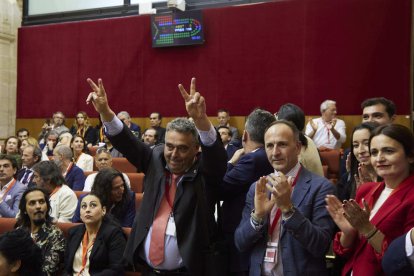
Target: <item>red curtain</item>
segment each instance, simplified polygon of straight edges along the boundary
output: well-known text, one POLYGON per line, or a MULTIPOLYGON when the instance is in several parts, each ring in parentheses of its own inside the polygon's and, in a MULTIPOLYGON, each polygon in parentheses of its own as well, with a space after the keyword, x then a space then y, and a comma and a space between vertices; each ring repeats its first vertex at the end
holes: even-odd
POLYGON ((92 107, 85 105, 85 99, 90 89, 85 81, 88 76, 94 79, 103 78, 110 102, 115 111, 128 110, 133 117, 143 117, 154 111, 159 111, 165 116, 182 116, 186 113, 176 84, 181 82, 188 88, 191 76, 197 77, 197 88, 206 98, 209 115, 215 115, 217 108, 228 108, 234 116, 246 115, 254 108, 259 106, 275 113, 281 104, 292 102, 302 107, 308 115, 319 114, 319 104, 326 99, 337 100, 339 114, 350 115, 360 114, 360 102, 368 97, 383 96, 392 99, 398 107, 398 114, 410 114, 410 50, 411 28, 411 0, 375 0, 298 0, 203 10, 205 39, 205 45, 152 49, 151 44, 150 16, 138 16, 50 25, 23 27, 19 30, 17 118, 40 118, 50 116, 53 111, 60 110, 71 117, 79 110, 86 110, 92 117, 96 115, 92 107))

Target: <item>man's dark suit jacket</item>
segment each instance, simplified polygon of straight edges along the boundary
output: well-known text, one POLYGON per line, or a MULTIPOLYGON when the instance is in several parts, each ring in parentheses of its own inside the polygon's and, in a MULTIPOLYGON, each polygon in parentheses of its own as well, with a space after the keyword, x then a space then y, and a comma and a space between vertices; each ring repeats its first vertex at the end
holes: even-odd
POLYGON ((382 258, 382 266, 384 271, 386 275, 399 276, 405 276, 414 275, 414 269, 406 255, 405 244, 405 240, 407 233, 392 241, 382 258))
POLYGON ((84 174, 83 170, 74 164, 73 164, 72 168, 67 173, 65 177, 66 184, 73 190, 76 191, 81 191, 83 190, 86 178, 84 174))
MULTIPOLYGON (((335 229, 335 225, 326 209, 325 198, 327 194, 334 194, 335 190, 333 185, 325 178, 314 174, 302 167, 291 198, 296 210, 292 217, 287 220, 282 222, 283 226, 279 243, 281 250, 281 256, 283 267, 284 276, 307 275, 328 275, 325 259, 325 255, 330 245, 335 229)), ((235 244, 239 250, 250 252, 250 276, 260 276, 265 253, 268 236, 269 220, 267 217, 262 228, 257 231, 252 227, 250 220, 252 210, 254 206, 255 186, 255 182, 250 188, 246 198, 246 203, 243 213, 243 218, 235 233, 235 244)))
MULTIPOLYGON (((219 135, 215 143, 210 146, 201 145, 202 151, 193 165, 185 174, 177 188, 173 206, 173 210, 176 227, 177 242, 184 265, 189 271, 191 275, 205 275, 205 254, 213 233, 210 229, 214 229, 215 225, 214 215, 215 195, 226 168, 226 154, 219 135), (200 201, 197 197, 197 189, 205 191, 205 200, 208 206, 201 206, 200 201), (207 212, 207 216, 202 215, 207 212)), ((145 262, 145 256, 140 255, 147 235, 157 212, 165 189, 165 179, 168 173, 164 156, 164 145, 157 145, 152 149, 143 143, 135 139, 125 126, 120 134, 109 138, 115 147, 126 156, 129 161, 136 166, 138 170, 145 173, 144 185, 145 189, 145 194, 131 232, 124 255, 128 262, 134 264, 145 262)))
POLYGON ((248 271, 249 255, 248 253, 241 253, 235 248, 234 241, 234 233, 242 218, 242 213, 245 203, 246 195, 252 183, 256 181, 262 176, 268 175, 274 171, 267 158, 264 148, 258 148, 256 151, 245 154, 240 159, 235 166, 228 162, 227 170, 220 188, 220 198, 224 201, 222 206, 223 218, 223 223, 222 227, 223 231, 226 235, 227 239, 230 243, 230 270, 234 272, 241 271, 248 271))
POLYGON ((231 144, 228 144, 226 148, 227 158, 228 161, 232 158, 234 154, 239 148, 240 147, 234 146, 236 145, 229 143, 231 144))
MULTIPOLYGON (((104 219, 98 232, 89 258, 90 264, 89 271, 90 275, 116 275, 123 275, 124 269, 122 256, 126 245, 126 239, 121 227, 114 224, 104 219)), ((70 229, 65 254, 65 272, 72 276, 73 273, 73 265, 75 254, 79 247, 86 229, 84 224, 81 224, 70 229)))
MULTIPOLYGON (((23 168, 19 170, 16 176, 16 178, 18 181, 24 185, 26 185, 26 183, 23 183, 22 180, 24 176, 27 169, 28 168, 23 168)), ((27 185, 28 188, 36 186, 37 185, 33 182, 34 174, 32 173, 33 174, 29 177, 27 185)))

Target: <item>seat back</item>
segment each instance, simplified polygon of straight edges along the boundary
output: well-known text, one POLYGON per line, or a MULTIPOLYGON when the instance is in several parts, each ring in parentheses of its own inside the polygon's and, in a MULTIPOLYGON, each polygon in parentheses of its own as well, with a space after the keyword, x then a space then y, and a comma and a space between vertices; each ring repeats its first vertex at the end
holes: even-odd
POLYGON ((143 192, 143 188, 144 174, 142 173, 138 173, 134 172, 136 173, 126 173, 129 179, 130 179, 131 189, 133 192, 137 193, 141 193, 143 192))
POLYGON ((340 154, 341 156, 340 150, 337 150, 333 149, 335 150, 324 151, 320 151, 320 154, 322 165, 326 165, 328 167, 327 178, 331 180, 335 184, 339 178, 340 164, 340 154))
POLYGON ((6 232, 10 231, 14 229, 14 226, 16 222, 16 219, 14 218, 6 218, 0 217, 0 234, 2 234, 6 232))
POLYGON ((112 167, 124 173, 136 173, 137 171, 136 167, 129 162, 126 158, 122 157, 116 157, 112 158, 112 167))

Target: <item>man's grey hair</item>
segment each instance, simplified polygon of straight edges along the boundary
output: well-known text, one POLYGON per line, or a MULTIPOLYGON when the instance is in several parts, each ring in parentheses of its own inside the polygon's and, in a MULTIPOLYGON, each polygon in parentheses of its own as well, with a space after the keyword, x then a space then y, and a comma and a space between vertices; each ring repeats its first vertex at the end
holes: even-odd
POLYGON ((262 144, 264 144, 264 137, 265 131, 269 126, 270 124, 276 120, 274 115, 271 113, 265 110, 257 108, 248 115, 245 125, 245 129, 249 134, 250 139, 255 142, 262 144))
POLYGON ((26 148, 32 148, 33 150, 33 157, 38 157, 37 161, 35 162, 38 163, 41 161, 42 157, 42 151, 39 147, 32 145, 29 144, 26 148))
POLYGON ((72 160, 73 155, 72 151, 70 147, 65 145, 60 145, 55 148, 56 153, 60 155, 66 160, 72 160))
POLYGON ((129 119, 131 118, 129 113, 126 111, 122 111, 118 113, 117 116, 118 117, 122 115, 129 119))
POLYGON ((336 101, 330 100, 325 100, 325 101, 321 103, 320 108, 321 113, 322 113, 326 110, 327 110, 330 105, 336 105, 336 101))
POLYGON ((173 131, 175 131, 179 133, 190 134, 194 137, 194 142, 199 145, 198 134, 198 133, 193 122, 186 118, 182 117, 183 118, 177 118, 169 122, 166 127, 166 132, 173 131))

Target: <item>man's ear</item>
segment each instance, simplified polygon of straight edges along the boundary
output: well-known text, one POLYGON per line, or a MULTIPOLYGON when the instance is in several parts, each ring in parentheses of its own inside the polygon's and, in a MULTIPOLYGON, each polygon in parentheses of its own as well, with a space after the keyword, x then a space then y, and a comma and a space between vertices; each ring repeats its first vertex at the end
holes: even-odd
POLYGON ((242 141, 245 142, 248 140, 248 136, 249 136, 248 132, 245 130, 243 130, 242 141))
POLYGON ((21 265, 21 261, 20 259, 15 261, 11 264, 11 272, 15 273, 16 272, 20 269, 21 265))

